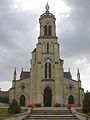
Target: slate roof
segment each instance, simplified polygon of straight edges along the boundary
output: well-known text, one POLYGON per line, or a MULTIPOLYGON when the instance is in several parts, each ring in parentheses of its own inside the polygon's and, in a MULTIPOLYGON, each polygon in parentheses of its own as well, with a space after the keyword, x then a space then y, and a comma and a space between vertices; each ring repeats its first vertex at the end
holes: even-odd
POLYGON ((69 72, 64 72, 64 78, 71 79, 72 79, 71 73, 69 72))
POLYGON ((32 52, 32 53, 36 52, 36 47, 32 52))
POLYGON ((0 97, 8 97, 9 95, 9 91, 0 91, 0 97))
POLYGON ((30 77, 30 72, 28 71, 22 71, 20 77, 20 79, 25 79, 30 77))

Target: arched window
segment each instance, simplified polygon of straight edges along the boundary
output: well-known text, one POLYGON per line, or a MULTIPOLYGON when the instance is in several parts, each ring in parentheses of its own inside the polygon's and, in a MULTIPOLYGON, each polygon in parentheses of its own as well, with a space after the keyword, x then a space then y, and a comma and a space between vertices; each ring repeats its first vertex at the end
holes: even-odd
POLYGON ((49 53, 49 43, 47 43, 47 53, 49 53))
POLYGON ((49 63, 49 78, 51 78, 51 63, 49 63))
POLYGON ((52 28, 50 24, 48 27, 46 24, 44 27, 44 35, 47 36, 51 36, 52 32, 52 28))
POLYGON ((47 78, 47 63, 45 63, 45 78, 47 78))
POLYGON ((50 25, 48 27, 48 35, 51 36, 51 29, 52 29, 50 25))
POLYGON ((45 65, 45 78, 48 78, 46 79, 51 78, 51 64, 49 59, 47 59, 45 65))
POLYGON ((44 35, 47 36, 47 25, 45 25, 44 28, 44 35))
POLYGON ((24 95, 21 95, 20 98, 20 106, 25 106, 26 100, 24 95))

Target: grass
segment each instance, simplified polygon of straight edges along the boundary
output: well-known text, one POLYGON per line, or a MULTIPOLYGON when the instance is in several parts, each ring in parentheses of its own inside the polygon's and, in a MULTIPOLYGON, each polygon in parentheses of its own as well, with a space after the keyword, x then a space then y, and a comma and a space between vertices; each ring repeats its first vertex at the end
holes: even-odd
MULTIPOLYGON (((10 114, 8 111, 8 108, 0 108, 0 117, 4 117, 11 116, 14 114, 10 114)), ((23 109, 22 108, 21 113, 26 112, 27 112, 27 109, 23 109)))
POLYGON ((8 108, 0 108, 0 117, 5 117, 10 116, 9 111, 8 113, 8 108))
POLYGON ((28 110, 29 109, 23 108, 22 110, 21 108, 21 113, 27 112, 28 110))

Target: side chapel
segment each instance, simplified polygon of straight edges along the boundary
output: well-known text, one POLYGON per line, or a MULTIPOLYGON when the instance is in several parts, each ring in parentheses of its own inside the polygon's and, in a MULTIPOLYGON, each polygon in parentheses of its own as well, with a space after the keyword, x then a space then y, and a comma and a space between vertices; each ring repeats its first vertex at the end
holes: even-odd
POLYGON ((19 80, 16 79, 16 67, 13 75, 12 86, 9 91, 9 99, 11 103, 13 98, 15 98, 21 106, 25 106, 31 103, 40 103, 42 107, 43 106, 52 106, 56 103, 60 103, 62 107, 63 106, 66 106, 71 103, 73 104, 73 103, 77 106, 82 106, 82 103, 84 95, 84 90, 81 86, 81 82, 79 69, 78 68, 77 75, 77 80, 74 80, 72 77, 70 70, 68 72, 64 72, 63 64, 63 60, 60 58, 59 47, 58 38, 56 34, 56 26, 55 22, 56 20, 55 16, 51 13, 49 11, 49 6, 47 3, 45 13, 41 15, 39 19, 40 27, 40 34, 38 38, 38 42, 36 45, 36 47, 32 52, 31 66, 30 71, 25 71, 22 69, 19 80))

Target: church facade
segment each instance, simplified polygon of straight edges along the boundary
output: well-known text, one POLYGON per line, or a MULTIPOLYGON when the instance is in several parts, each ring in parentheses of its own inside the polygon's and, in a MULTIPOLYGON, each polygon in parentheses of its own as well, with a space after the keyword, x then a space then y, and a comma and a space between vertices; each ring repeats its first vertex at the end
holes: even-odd
POLYGON ((81 86, 80 73, 78 68, 77 75, 77 80, 72 79, 72 77, 70 71, 70 69, 68 72, 64 72, 63 64, 63 60, 60 58, 59 47, 58 38, 56 35, 56 26, 55 22, 56 20, 55 16, 51 13, 49 11, 49 7, 47 3, 45 13, 41 15, 39 19, 40 27, 40 34, 38 38, 38 42, 36 45, 36 47, 32 52, 31 66, 30 71, 24 71, 23 68, 21 72, 20 79, 18 80, 16 80, 16 67, 13 75, 13 77, 12 86, 9 91, 9 100, 11 103, 13 99, 16 99, 21 106, 25 106, 29 104, 34 104, 38 103, 42 105, 40 106, 52 106, 56 103, 62 104, 60 105, 62 106, 66 106, 69 104, 73 103, 77 106, 82 106, 82 103, 84 95, 84 90, 81 86))

